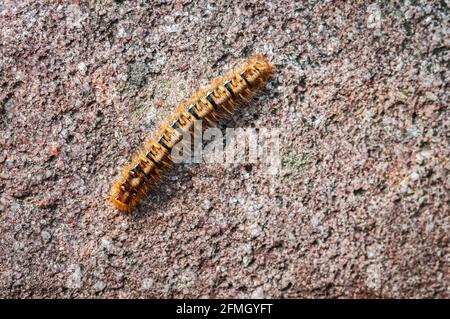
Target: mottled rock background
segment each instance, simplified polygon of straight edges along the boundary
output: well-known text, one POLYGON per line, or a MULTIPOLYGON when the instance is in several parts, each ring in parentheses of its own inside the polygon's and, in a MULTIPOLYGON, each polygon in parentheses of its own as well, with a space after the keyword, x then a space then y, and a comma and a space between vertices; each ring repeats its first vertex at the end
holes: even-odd
POLYGON ((0 1, 0 297, 369 297, 449 297, 448 239, 449 187, 449 101, 449 1, 360 1, 349 4, 339 1, 222 1, 55 1, 8 1, 0 1), (277 175, 268 174, 258 165, 183 165, 174 169, 146 203, 132 215, 119 214, 106 201, 110 184, 123 165, 173 106, 195 90, 255 52, 266 52, 278 70, 256 103, 236 114, 226 126, 279 128, 280 133, 282 168, 277 175))

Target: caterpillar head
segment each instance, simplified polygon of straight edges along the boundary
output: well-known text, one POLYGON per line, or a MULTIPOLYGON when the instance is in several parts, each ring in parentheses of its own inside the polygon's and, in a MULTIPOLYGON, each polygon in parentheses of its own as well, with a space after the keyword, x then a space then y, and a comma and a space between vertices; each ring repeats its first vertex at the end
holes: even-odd
POLYGON ((113 205, 119 210, 125 212, 130 212, 134 206, 133 203, 133 194, 117 181, 116 181, 113 186, 110 193, 110 200, 113 205))

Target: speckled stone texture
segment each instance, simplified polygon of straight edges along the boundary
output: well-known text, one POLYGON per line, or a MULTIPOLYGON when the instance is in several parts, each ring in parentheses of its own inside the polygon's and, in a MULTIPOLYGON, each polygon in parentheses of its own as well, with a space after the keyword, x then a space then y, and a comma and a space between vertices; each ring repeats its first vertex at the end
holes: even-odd
POLYGON ((340 1, 188 1, 4 1, 0 2, 0 297, 154 297, 158 298, 201 297, 287 298, 300 297, 340 298, 370 297, 449 297, 448 238, 449 206, 449 27, 448 1, 358 1, 351 4, 340 1), (267 89, 253 105, 245 108, 222 126, 279 128, 282 166, 278 175, 267 174, 259 165, 183 165, 175 167, 139 209, 130 216, 116 212, 106 200, 110 184, 123 165, 170 110, 200 86, 257 51, 267 54, 277 70, 267 89))

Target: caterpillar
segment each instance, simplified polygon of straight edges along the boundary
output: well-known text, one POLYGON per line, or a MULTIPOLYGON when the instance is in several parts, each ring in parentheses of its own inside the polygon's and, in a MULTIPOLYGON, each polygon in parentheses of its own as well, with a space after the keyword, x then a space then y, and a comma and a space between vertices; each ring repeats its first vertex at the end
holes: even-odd
POLYGON ((215 78, 210 85, 200 89, 186 101, 177 106, 170 116, 162 123, 152 138, 148 139, 141 151, 134 155, 131 162, 124 167, 118 178, 113 184, 110 193, 110 199, 113 205, 120 211, 131 212, 141 201, 146 195, 149 189, 157 183, 162 173, 170 167, 173 163, 171 152, 175 145, 180 142, 183 136, 180 132, 192 132, 195 120, 203 120, 209 126, 231 112, 238 106, 248 102, 254 94, 264 87, 273 71, 273 67, 264 54, 256 54, 251 57, 240 66, 231 70, 224 76, 215 78))

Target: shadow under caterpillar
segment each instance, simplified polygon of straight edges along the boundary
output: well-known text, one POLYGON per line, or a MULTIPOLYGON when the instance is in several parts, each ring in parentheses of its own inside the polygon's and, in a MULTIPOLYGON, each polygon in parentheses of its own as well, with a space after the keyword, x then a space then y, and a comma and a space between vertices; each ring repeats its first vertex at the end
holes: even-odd
POLYGON ((171 151, 182 138, 182 132, 192 132, 195 121, 202 120, 209 126, 231 112, 238 106, 248 102, 258 91, 264 87, 273 71, 273 67, 265 56, 257 53, 246 61, 240 66, 229 71, 226 75, 216 78, 206 87, 200 89, 189 99, 177 107, 161 125, 154 136, 147 141, 141 151, 134 156, 131 162, 124 167, 119 177, 114 183, 110 192, 110 200, 115 207, 122 211, 129 212, 140 203, 150 188, 156 184, 160 178, 161 174, 171 166, 173 162, 171 151))

